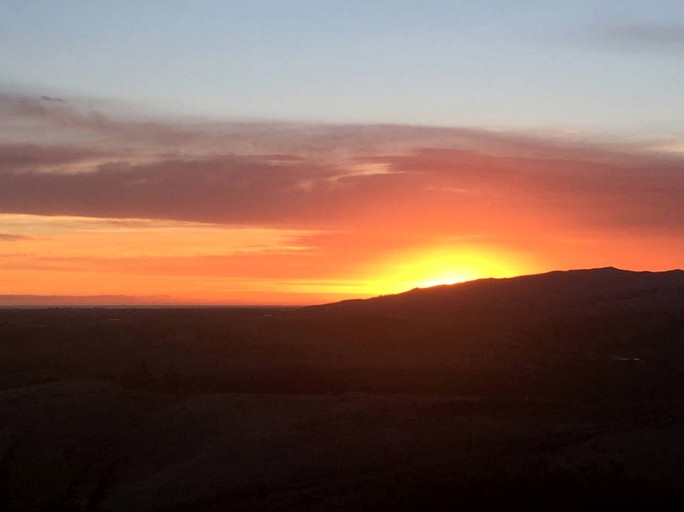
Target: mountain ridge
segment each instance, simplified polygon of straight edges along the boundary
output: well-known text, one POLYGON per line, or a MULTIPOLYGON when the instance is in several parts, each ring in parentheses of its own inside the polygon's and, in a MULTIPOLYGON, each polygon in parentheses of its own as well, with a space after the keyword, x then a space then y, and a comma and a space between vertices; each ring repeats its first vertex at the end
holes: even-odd
POLYGON ((448 309, 490 309, 494 306, 520 308, 519 300, 546 309, 580 307, 584 309, 600 303, 603 308, 611 301, 614 310, 620 306, 663 309, 675 308, 680 299, 684 301, 684 271, 680 269, 661 271, 632 271, 609 266, 601 268, 561 270, 504 278, 485 278, 460 283, 440 285, 426 288, 416 288, 397 294, 379 296, 366 299, 354 299, 303 308, 307 312, 314 313, 353 314, 362 315, 367 314, 410 315, 418 310, 435 309, 435 313, 448 309))

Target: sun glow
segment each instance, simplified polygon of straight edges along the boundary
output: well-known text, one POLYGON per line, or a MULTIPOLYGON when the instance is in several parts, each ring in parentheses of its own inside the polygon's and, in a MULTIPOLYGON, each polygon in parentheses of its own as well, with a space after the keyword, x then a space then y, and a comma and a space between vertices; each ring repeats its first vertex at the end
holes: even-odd
POLYGON ((528 271, 529 265, 521 256, 502 249, 490 247, 452 247, 436 249, 432 248, 396 255, 394 260, 383 266, 389 270, 384 272, 382 277, 372 283, 373 293, 397 293, 415 288, 423 288, 447 284, 452 284, 490 277, 499 278, 519 275, 528 271))
POLYGON ((449 273, 441 276, 438 276, 434 279, 422 281, 418 283, 418 287, 423 288, 431 287, 435 286, 453 284, 474 280, 479 278, 483 276, 481 276, 465 273, 459 274, 453 273, 449 273))

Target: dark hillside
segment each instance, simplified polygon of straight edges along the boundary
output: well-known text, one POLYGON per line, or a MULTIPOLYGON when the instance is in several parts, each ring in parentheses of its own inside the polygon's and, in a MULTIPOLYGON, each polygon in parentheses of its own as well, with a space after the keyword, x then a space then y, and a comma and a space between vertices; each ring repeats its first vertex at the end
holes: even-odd
POLYGON ((353 300, 307 308, 305 312, 320 315, 336 315, 357 316, 380 315, 404 318, 450 315, 451 320, 456 321, 461 317, 495 315, 499 317, 526 317, 553 314, 569 315, 574 314, 618 313, 655 310, 662 311, 680 311, 684 302, 684 271, 678 270, 663 272, 632 272, 609 267, 598 269, 562 271, 503 279, 486 279, 422 289, 418 288, 401 294, 378 297, 366 300, 353 300))
POLYGON ((344 393, 350 392, 454 393, 479 396, 493 393, 525 396, 578 397, 596 400, 629 399, 655 395, 684 397, 684 272, 630 272, 610 268, 552 273, 508 279, 493 279, 407 292, 399 295, 298 309, 57 309, 0 311, 0 387, 11 387, 72 377, 109 379, 130 386, 157 391, 192 392, 344 393))
POLYGON ((105 511, 145 512, 251 510, 609 510, 683 510, 682 472, 684 409, 684 272, 627 272, 609 268, 474 282, 412 291, 394 296, 298 309, 219 309, 69 308, 0 310, 0 509, 10 512, 105 511))

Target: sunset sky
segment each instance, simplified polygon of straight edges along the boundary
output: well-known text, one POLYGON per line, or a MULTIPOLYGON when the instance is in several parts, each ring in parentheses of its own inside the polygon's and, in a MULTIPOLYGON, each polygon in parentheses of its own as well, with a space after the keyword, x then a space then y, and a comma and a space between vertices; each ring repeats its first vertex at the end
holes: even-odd
POLYGON ((486 277, 503 277, 562 269, 613 266, 635 270, 684 268, 684 1, 517 1, 357 0, 166 1, 4 0, 0 9, 0 304, 307 304, 397 292, 413 288, 486 277))

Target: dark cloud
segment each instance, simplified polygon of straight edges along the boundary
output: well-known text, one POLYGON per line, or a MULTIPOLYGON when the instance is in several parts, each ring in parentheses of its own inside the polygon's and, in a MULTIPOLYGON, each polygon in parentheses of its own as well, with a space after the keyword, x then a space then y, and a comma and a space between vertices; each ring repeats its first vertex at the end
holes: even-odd
POLYGON ((191 126, 181 123, 114 119, 109 115, 57 102, 9 95, 0 96, 0 112, 16 122, 33 123, 44 131, 24 142, 0 145, 0 213, 187 220, 232 224, 344 229, 349 226, 388 226, 411 222, 420 233, 421 226, 438 225, 453 232, 488 232, 506 219, 558 218, 584 226, 609 226, 624 229, 684 229, 684 210, 679 206, 684 195, 684 161, 680 158, 655 154, 633 145, 604 145, 560 137, 454 128, 372 125, 345 126, 272 123, 220 123, 191 126), (77 129, 63 144, 49 144, 42 140, 43 134, 68 132, 77 129), (103 139, 91 144, 85 134, 100 134, 103 139))
MULTIPOLYGON (((357 158, 336 164, 314 159, 255 156, 214 155, 189 159, 162 159, 142 164, 116 162, 100 165, 92 172, 64 173, 17 171, 0 171, 0 212, 123 218, 146 218, 188 220, 232 224, 336 228, 365 219, 383 223, 410 216, 417 222, 441 222, 460 227, 495 224, 495 218, 523 214, 571 219, 587 226, 683 229, 684 161, 646 154, 599 157, 596 148, 588 149, 584 158, 580 150, 559 150, 558 158, 496 155, 451 149, 423 149, 404 154, 357 158)), ((49 160, 48 156, 33 156, 35 162, 49 160)))
POLYGON ((57 97, 54 97, 43 95, 40 98, 41 100, 50 102, 54 102, 65 103, 65 100, 61 98, 57 97))
POLYGON ((98 217, 147 218, 160 218, 246 224, 254 223, 285 224, 313 217, 329 218, 335 215, 325 213, 326 201, 332 209, 344 202, 335 196, 344 195, 345 188, 330 182, 335 170, 312 163, 271 163, 269 159, 250 157, 221 156, 191 160, 164 160, 151 164, 137 165, 114 163, 103 165, 93 172, 72 174, 31 172, 0 172, 0 211, 19 213, 86 215, 98 217))
POLYGON ((10 242, 21 241, 31 239, 31 237, 20 235, 10 234, 0 233, 0 242, 10 242))
POLYGON ((473 206, 484 204, 505 211, 512 207, 519 210, 536 211, 539 216, 556 216, 576 221, 578 226, 611 227, 626 229, 649 229, 684 230, 684 210, 679 206, 684 195, 684 161, 652 154, 626 154, 613 158, 597 158, 594 148, 583 158, 581 151, 575 151, 571 157, 563 152, 556 158, 545 157, 539 158, 488 155, 447 150, 428 150, 393 159, 393 170, 400 172, 412 170, 425 175, 424 182, 429 183, 437 190, 443 190, 462 201, 473 198, 473 206))
POLYGON ((25 170, 30 171, 48 171, 55 168, 67 165, 74 165, 97 157, 110 156, 112 154, 92 149, 75 147, 29 144, 0 144, 0 172, 25 170))

